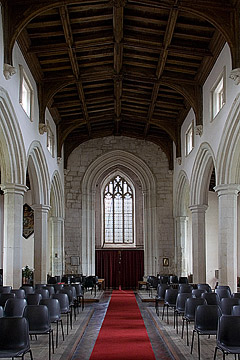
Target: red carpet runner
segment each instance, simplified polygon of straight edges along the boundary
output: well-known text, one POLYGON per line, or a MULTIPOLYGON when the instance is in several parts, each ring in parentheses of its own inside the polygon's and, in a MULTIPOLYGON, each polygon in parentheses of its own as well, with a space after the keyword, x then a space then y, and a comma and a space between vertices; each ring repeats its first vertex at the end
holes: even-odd
POLYGON ((89 360, 105 360, 109 359, 114 360, 118 359, 121 360, 125 359, 152 360, 155 358, 142 317, 133 292, 131 291, 119 291, 115 290, 112 294, 109 306, 91 356, 89 360))

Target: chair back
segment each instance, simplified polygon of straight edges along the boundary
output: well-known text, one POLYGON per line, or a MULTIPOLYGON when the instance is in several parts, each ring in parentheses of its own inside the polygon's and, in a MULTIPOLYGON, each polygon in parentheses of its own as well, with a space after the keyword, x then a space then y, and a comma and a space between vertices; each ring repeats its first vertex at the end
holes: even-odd
POLYGON ((178 290, 176 289, 168 288, 170 289, 167 289, 165 294, 165 298, 164 302, 169 305, 171 306, 175 306, 176 304, 176 302, 178 294, 178 290))
POLYGON ((37 288, 35 291, 35 293, 41 294, 42 295, 42 299, 46 299, 50 297, 49 292, 49 290, 45 288, 37 288))
POLYGON ((192 295, 193 297, 200 298, 202 294, 202 293, 206 293, 206 290, 200 289, 193 289, 192 291, 192 295))
POLYGON ((10 298, 15 298, 15 294, 13 293, 1 293, 0 296, 0 306, 2 306, 4 308, 6 301, 10 298))
POLYGON ((207 292, 211 293, 212 291, 212 290, 209 284, 205 283, 207 284, 203 283, 199 283, 198 285, 197 283, 197 288, 200 290, 205 290, 207 292))
POLYGON ((193 288, 192 285, 188 284, 179 284, 178 288, 178 292, 181 293, 192 293, 193 288))
POLYGON ((238 347, 240 351, 240 317, 240 316, 224 315, 222 315, 219 319, 218 329, 217 336, 217 340, 224 348, 228 347, 229 348, 238 347))
POLYGON ((1 285, 0 288, 0 293, 10 293, 12 288, 11 286, 5 286, 1 285))
POLYGON ((158 282, 161 284, 169 284, 170 281, 169 276, 165 275, 160 275, 158 278, 158 282))
POLYGON ((4 316, 9 317, 22 317, 23 315, 24 310, 27 305, 27 303, 26 299, 20 298, 16 298, 9 298, 6 302, 4 308, 4 316))
MULTIPOLYGON (((26 350, 26 351, 30 349, 29 340, 29 328, 28 321, 24 318, 10 317, 12 318, 6 317, 2 317, 0 320, 0 351, 4 350, 7 352, 19 350, 19 352, 26 350)), ((9 355, 3 358, 9 357, 9 355)))
POLYGON ((69 299, 67 294, 65 293, 56 293, 58 294, 53 294, 52 297, 53 299, 57 299, 58 300, 60 305, 60 309, 61 313, 65 313, 70 311, 69 304, 69 299))
POLYGON ((205 299, 201 298, 193 298, 191 297, 186 299, 185 306, 184 316, 188 319, 190 320, 194 320, 195 318, 195 313, 196 309, 199 305, 203 305, 207 303, 206 302, 205 299))
POLYGON ((232 297, 235 298, 240 298, 240 292, 236 292, 238 293, 232 293, 232 297))
POLYGON ((25 291, 25 296, 29 294, 35 293, 33 292, 35 291, 33 287, 34 286, 23 285, 19 288, 22 289, 25 291))
POLYGON ((67 289, 72 291, 72 294, 73 300, 76 300, 77 296, 76 293, 76 289, 74 285, 65 285, 63 289, 67 289))
POLYGON ((179 312, 184 312, 185 310, 185 304, 187 299, 193 296, 192 295, 191 293, 178 293, 176 303, 176 310, 179 312))
POLYGON ((54 284, 53 287, 54 285, 55 293, 58 293, 62 288, 63 290, 64 285, 65 284, 54 284))
POLYGON ((0 318, 4 316, 4 311, 2 306, 0 306, 0 318))
POLYGON ((62 294, 60 293, 65 294, 67 294, 70 306, 71 305, 73 304, 73 297, 72 290, 66 288, 62 288, 64 289, 61 289, 59 293, 62 294))
POLYGON ((18 298, 24 299, 26 295, 25 296, 25 292, 24 289, 13 289, 12 288, 11 293, 15 293, 15 297, 18 298))
POLYGON ((76 295, 77 297, 82 296, 83 296, 83 290, 81 284, 76 284, 76 283, 72 285, 75 287, 76 291, 76 295))
POLYGON ((227 288, 217 288, 216 290, 215 288, 215 292, 219 297, 220 302, 222 298, 231 298, 231 293, 229 289, 227 288))
POLYGON ((169 285, 164 283, 163 284, 159 283, 161 284, 158 284, 157 291, 157 298, 161 300, 164 300, 165 298, 165 296, 166 290, 170 288, 170 286, 169 285))
POLYGON ((42 300, 42 295, 38 293, 33 293, 35 294, 27 294, 26 298, 28 306, 29 305, 39 305, 41 298, 42 300))
POLYGON ((49 311, 50 321, 51 322, 55 322, 59 320, 60 320, 61 316, 61 312, 59 300, 58 299, 50 298, 48 299, 43 299, 40 301, 40 305, 46 305, 49 311))
POLYGON ((220 307, 217 305, 208 305, 204 304, 206 305, 201 305, 197 306, 195 313, 195 328, 199 330, 200 331, 211 332, 211 334, 217 334, 218 321, 220 316, 222 315, 220 307))
POLYGON ((52 294, 53 295, 55 293, 55 289, 53 285, 46 285, 44 289, 46 288, 49 292, 49 296, 50 298, 52 294))
POLYGON ((178 276, 174 275, 170 276, 169 281, 170 279, 170 284, 178 284, 178 276))
POLYGON ((208 293, 202 293, 201 296, 204 300, 205 299, 208 305, 218 305, 220 304, 220 300, 219 297, 216 293, 212 292, 210 294, 210 292, 208 293))
POLYGON ((220 305, 222 312, 223 315, 231 315, 232 313, 232 307, 235 305, 240 305, 240 299, 238 298, 222 298, 220 302, 220 305))
POLYGON ((48 331, 51 325, 50 324, 50 318, 48 309, 46 305, 27 305, 25 308, 24 313, 24 317, 28 320, 29 324, 29 330, 30 334, 39 332, 43 333, 48 331))
POLYGON ((188 284, 188 278, 186 277, 179 277, 179 284, 188 284))

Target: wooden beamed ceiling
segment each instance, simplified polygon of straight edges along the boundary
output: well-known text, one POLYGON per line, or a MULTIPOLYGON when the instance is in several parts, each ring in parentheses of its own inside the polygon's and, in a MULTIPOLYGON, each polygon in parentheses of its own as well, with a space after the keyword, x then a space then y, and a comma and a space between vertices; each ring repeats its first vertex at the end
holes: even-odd
POLYGON ((202 86, 226 41, 234 45, 230 40, 236 38, 234 34, 234 24, 230 25, 240 1, 229 1, 215 0, 166 0, 162 1, 152 0, 88 0, 43 1, 27 0, 2 0, 6 32, 4 36, 6 49, 5 62, 11 62, 11 55, 8 50, 15 39, 19 45, 38 85, 38 93, 41 123, 45 122, 45 111, 48 106, 57 126, 58 146, 58 156, 61 156, 61 149, 64 144, 66 166, 68 157, 72 150, 87 140, 112 135, 118 136, 122 135, 154 142, 163 149, 167 156, 170 168, 173 169, 173 143, 175 143, 177 157, 181 156, 180 132, 182 123, 191 107, 195 111, 196 125, 202 125, 202 86))

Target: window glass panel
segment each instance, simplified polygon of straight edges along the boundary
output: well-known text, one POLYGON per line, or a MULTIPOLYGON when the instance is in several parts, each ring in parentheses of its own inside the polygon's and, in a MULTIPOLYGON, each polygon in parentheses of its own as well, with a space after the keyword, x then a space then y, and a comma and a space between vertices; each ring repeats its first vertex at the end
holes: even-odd
POLYGON ((133 233, 133 192, 131 188, 127 182, 120 176, 115 176, 106 186, 104 190, 104 212, 105 216, 104 221, 104 242, 110 244, 110 243, 121 244, 128 244, 134 242, 133 233))

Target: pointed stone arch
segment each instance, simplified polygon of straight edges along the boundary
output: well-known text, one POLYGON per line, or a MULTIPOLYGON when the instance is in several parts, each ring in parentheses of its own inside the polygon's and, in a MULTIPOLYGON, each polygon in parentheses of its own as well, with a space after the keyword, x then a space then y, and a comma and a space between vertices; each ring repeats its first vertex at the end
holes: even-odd
POLYGON ((12 183, 25 185, 26 180, 26 155, 22 136, 15 112, 9 97, 7 91, 0 86, 0 147, 1 179, 1 184, 7 184, 12 183))
POLYGON ((239 116, 240 112, 240 92, 234 101, 226 122, 222 138, 217 155, 217 179, 218 177, 217 185, 224 184, 239 184, 240 182, 240 124, 240 120, 239 116))
POLYGON ((30 146, 28 152, 28 168, 31 185, 32 188, 33 204, 43 204, 49 206, 50 202, 50 181, 48 169, 46 159, 41 146, 40 142, 36 141, 33 141, 30 146))
POLYGON ((199 205, 208 205, 208 192, 209 186, 208 186, 210 179, 213 167, 216 169, 216 163, 214 153, 212 149, 208 143, 203 142, 200 147, 194 163, 190 183, 190 206, 199 205))
POLYGON ((154 260, 156 252, 155 248, 156 244, 156 181, 150 169, 146 163, 138 157, 128 152, 120 150, 114 150, 116 151, 111 151, 101 156, 91 163, 84 175, 82 182, 82 224, 85 226, 82 226, 82 272, 88 274, 95 274, 95 268, 95 201, 96 185, 99 178, 109 169, 114 165, 115 169, 118 167, 124 167, 130 169, 139 178, 142 188, 143 195, 144 217, 144 271, 145 275, 153 272, 154 260))

